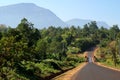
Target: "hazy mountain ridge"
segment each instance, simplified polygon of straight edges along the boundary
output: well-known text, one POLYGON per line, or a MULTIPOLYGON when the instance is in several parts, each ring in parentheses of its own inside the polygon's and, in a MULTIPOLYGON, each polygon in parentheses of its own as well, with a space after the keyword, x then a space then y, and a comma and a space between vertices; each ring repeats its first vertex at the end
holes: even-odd
MULTIPOLYGON (((63 21, 58 17, 51 11, 48 9, 43 8, 36 5, 32 3, 18 3, 20 4, 16 4, 5 6, 1 6, 0 9, 0 24, 4 24, 12 27, 16 27, 20 22, 21 19, 23 18, 27 18, 28 20, 29 21, 33 23, 34 25, 34 27, 38 28, 42 28, 52 26, 57 26, 55 27, 62 26, 60 27, 73 26, 71 25, 83 27, 83 25, 88 23, 92 21, 90 20, 74 19, 70 20, 66 22, 63 21)), ((97 22, 97 23, 99 27, 103 26, 108 28, 109 26, 104 22, 97 22)))
MULTIPOLYGON (((89 23, 94 20, 89 20, 85 19, 87 20, 83 19, 72 19, 68 21, 65 22, 68 24, 72 26, 72 25, 77 26, 83 27, 84 25, 89 23)), ((98 26, 98 27, 102 27, 102 26, 106 28, 109 28, 109 25, 106 23, 102 21, 96 21, 98 26)))
POLYGON ((52 12, 50 10, 36 6, 35 4, 29 3, 19 3, 21 4, 17 4, 1 7, 0 8, 0 18, 1 16, 0 24, 4 24, 9 25, 13 27, 16 27, 19 22, 20 24, 20 20, 25 17, 26 18, 31 22, 36 25, 35 26, 35 27, 40 28, 51 26, 66 26, 67 24, 65 23, 52 12))

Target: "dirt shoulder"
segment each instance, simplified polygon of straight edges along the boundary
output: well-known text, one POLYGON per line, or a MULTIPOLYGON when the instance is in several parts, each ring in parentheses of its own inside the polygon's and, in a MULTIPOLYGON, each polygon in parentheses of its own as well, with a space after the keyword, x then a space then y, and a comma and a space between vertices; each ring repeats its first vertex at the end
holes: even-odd
POLYGON ((104 64, 97 62, 98 63, 94 63, 96 64, 103 67, 110 69, 117 71, 120 71, 120 69, 114 68, 104 64))
MULTIPOLYGON (((103 67, 117 71, 120 71, 120 69, 116 67, 113 67, 109 65, 103 63, 97 62, 93 62, 96 64, 103 67)), ((95 54, 97 54, 97 50, 99 50, 99 48, 95 48, 94 53, 93 52, 94 56, 99 57, 95 54)))
POLYGON ((80 65, 75 68, 64 73, 52 79, 53 80, 71 80, 72 76, 76 73, 86 65, 86 63, 81 63, 80 65))

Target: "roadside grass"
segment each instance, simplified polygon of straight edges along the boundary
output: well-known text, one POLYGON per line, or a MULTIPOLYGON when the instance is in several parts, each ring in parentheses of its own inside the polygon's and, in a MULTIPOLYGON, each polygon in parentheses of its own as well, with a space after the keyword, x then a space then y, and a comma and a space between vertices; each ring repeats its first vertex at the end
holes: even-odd
MULTIPOLYGON (((99 46, 95 51, 94 54, 95 55, 98 62, 103 65, 109 67, 114 68, 120 70, 120 59, 118 59, 118 65, 117 63, 115 67, 113 60, 112 59, 112 58, 111 54, 107 54, 106 53, 105 58, 101 58, 100 56, 101 54, 99 46)), ((106 51, 105 49, 104 51, 106 51)), ((103 47, 103 49, 104 49, 104 48, 103 47)))
POLYGON ((120 70, 120 63, 116 64, 116 67, 114 63, 111 59, 107 59, 106 61, 100 61, 101 64, 106 66, 120 70))

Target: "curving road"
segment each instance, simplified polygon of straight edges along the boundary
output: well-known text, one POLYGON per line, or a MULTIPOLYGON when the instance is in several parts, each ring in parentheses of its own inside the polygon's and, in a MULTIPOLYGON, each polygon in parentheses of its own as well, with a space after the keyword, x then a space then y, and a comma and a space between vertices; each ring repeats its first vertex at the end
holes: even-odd
POLYGON ((92 58, 92 53, 94 52, 90 51, 88 53, 89 61, 86 65, 73 76, 71 80, 120 80, 120 71, 117 71, 106 68, 93 63, 91 60, 92 58))

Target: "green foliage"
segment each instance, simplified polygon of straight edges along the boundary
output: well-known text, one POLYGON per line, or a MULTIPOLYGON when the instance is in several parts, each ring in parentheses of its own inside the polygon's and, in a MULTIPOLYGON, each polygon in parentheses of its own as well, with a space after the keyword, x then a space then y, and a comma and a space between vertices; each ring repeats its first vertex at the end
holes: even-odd
POLYGON ((62 28, 60 27, 55 28, 57 27, 50 26, 49 28, 45 28, 40 30, 34 28, 34 24, 30 23, 26 18, 23 18, 16 28, 8 28, 4 25, 0 25, 0 76, 0 80, 43 80, 47 77, 57 73, 74 67, 78 64, 85 61, 83 57, 77 56, 82 52, 83 52, 92 47, 98 45, 101 47, 101 51, 99 55, 105 55, 104 59, 100 57, 101 61, 109 63, 113 60, 116 61, 119 65, 120 61, 118 57, 119 45, 116 45, 120 43, 119 42, 120 35, 120 31, 117 25, 115 25, 109 29, 106 29, 102 27, 99 29, 95 21, 92 22, 84 25, 84 28, 76 27, 74 26, 62 28), (108 44, 113 41, 117 43, 112 43, 108 47, 108 44))
POLYGON ((75 47, 68 47, 68 49, 67 53, 70 54, 68 53, 72 54, 70 53, 74 54, 77 54, 82 51, 80 50, 82 49, 75 47))
POLYGON ((35 48, 37 53, 36 56, 37 57, 42 59, 46 59, 46 56, 47 52, 46 54, 47 48, 47 42, 44 40, 39 40, 37 43, 36 48, 35 48))
POLYGON ((67 61, 71 61, 78 62, 79 63, 84 62, 84 58, 83 57, 75 56, 70 56, 72 57, 67 57, 67 61))
POLYGON ((92 40, 88 38, 80 38, 82 39, 77 39, 74 44, 74 46, 80 48, 81 52, 83 52, 92 46, 96 45, 94 43, 93 41, 92 43, 92 40))

